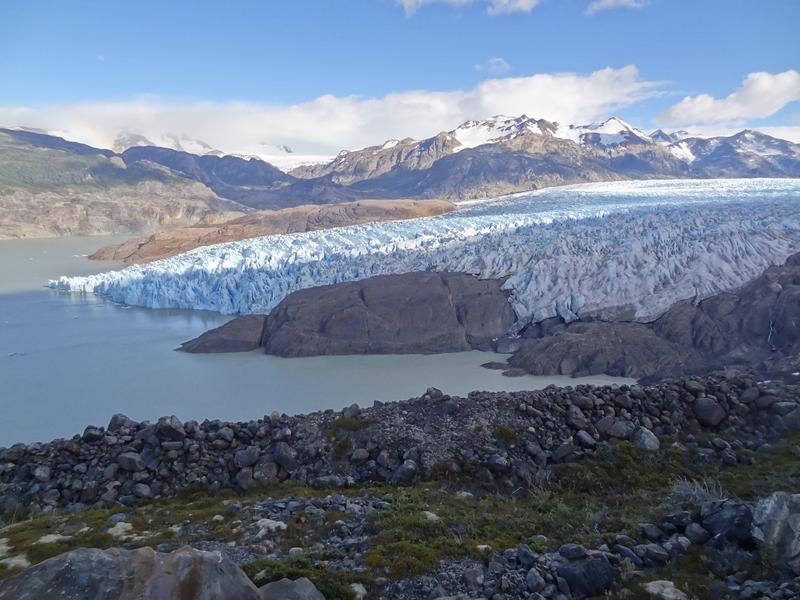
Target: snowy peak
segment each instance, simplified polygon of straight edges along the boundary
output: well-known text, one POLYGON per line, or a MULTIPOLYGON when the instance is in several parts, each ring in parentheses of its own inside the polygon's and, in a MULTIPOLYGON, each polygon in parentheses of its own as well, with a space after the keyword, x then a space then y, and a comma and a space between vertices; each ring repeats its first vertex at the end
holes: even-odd
POLYGON ((461 144, 455 150, 456 152, 465 149, 472 148, 489 143, 509 140, 529 132, 541 135, 555 135, 558 130, 558 124, 540 119, 531 118, 524 114, 518 117, 513 117, 498 115, 485 120, 469 120, 447 134, 461 144))
POLYGON ((612 117, 603 122, 577 126, 573 125, 569 128, 568 137, 583 144, 603 147, 630 144, 648 144, 653 143, 653 139, 643 131, 632 126, 618 117, 612 117))

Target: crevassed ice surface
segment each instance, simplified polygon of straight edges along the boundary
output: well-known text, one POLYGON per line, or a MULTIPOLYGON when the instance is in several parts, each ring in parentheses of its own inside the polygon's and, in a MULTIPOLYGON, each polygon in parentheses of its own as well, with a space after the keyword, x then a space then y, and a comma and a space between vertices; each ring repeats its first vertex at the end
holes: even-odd
POLYGON ((438 217, 345 227, 326 231, 263 237, 202 248, 157 262, 86 277, 63 277, 49 285, 66 290, 103 294, 118 302, 149 307, 208 309, 228 314, 267 312, 286 296, 299 289, 387 274, 424 270, 470 272, 485 278, 509 277, 505 284, 521 322, 559 316, 569 320, 577 316, 613 314, 644 321, 656 318, 677 300, 704 297, 738 286, 800 249, 800 179, 743 179, 735 180, 675 180, 598 183, 548 189, 467 204, 453 212, 438 217))

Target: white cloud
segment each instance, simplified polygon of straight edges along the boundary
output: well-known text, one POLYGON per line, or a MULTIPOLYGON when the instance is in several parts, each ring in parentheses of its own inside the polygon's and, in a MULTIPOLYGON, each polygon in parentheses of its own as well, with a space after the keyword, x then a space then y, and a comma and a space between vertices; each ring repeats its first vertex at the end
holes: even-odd
POLYGON ((482 63, 475 65, 476 71, 488 73, 490 75, 499 75, 505 73, 510 70, 510 64, 505 59, 498 57, 494 57, 488 59, 482 63))
POLYGON ((478 2, 482 2, 487 4, 487 10, 488 14, 493 15, 507 14, 521 12, 531 12, 542 0, 394 0, 404 8, 407 15, 411 15, 424 5, 437 4, 448 4, 452 6, 459 7, 478 2))
POLYGON ((592 15, 606 10, 618 8, 640 8, 647 4, 647 0, 593 0, 586 9, 587 15, 592 15))
POLYGON ((96 102, 30 107, 0 106, 0 126, 29 126, 56 132, 68 138, 103 147, 111 147, 117 135, 123 131, 139 134, 151 140, 162 140, 166 134, 197 139, 225 152, 270 155, 269 146, 286 145, 303 154, 329 154, 344 148, 353 149, 380 143, 387 139, 408 137, 424 138, 453 128, 464 121, 499 114, 519 115, 523 113, 564 123, 586 122, 598 119, 657 94, 659 84, 641 79, 638 69, 633 65, 617 69, 606 68, 588 74, 562 73, 488 79, 469 90, 437 91, 418 90, 391 93, 381 97, 369 97, 324 95, 307 102, 286 106, 249 102, 175 102, 151 96, 116 102, 96 102))
POLYGON ((657 118, 658 123, 670 126, 680 126, 699 123, 733 123, 753 119, 766 118, 776 113, 789 103, 800 100, 800 73, 794 70, 788 70, 781 73, 756 72, 750 74, 745 78, 740 87, 725 98, 719 99, 707 94, 686 97, 668 109, 657 118))

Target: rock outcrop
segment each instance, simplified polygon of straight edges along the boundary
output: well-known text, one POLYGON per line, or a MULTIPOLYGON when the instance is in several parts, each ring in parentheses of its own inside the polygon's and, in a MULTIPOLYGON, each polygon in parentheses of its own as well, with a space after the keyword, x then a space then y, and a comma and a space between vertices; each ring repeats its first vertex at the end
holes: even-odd
POLYGON ((481 280, 468 274, 417 272, 400 275, 378 276, 358 281, 301 290, 290 295, 271 311, 267 317, 240 317, 185 344, 179 349, 191 352, 224 352, 255 349, 257 336, 262 333, 261 344, 267 353, 286 357, 324 355, 451 352, 490 347, 493 340, 503 335, 515 323, 515 315, 498 280, 481 280))
POLYGON ((770 268, 760 276, 737 290, 718 294, 698 303, 679 302, 658 319, 650 324, 596 321, 563 323, 553 320, 527 328, 520 343, 521 349, 508 361, 512 366, 539 375, 562 374, 579 376, 602 373, 640 378, 693 373, 729 366, 746 365, 768 371, 782 370, 784 362, 800 354, 800 253, 789 258, 784 265, 770 268))
POLYGON ((147 238, 137 238, 115 245, 102 248, 88 258, 95 260, 114 260, 130 264, 148 262, 188 251, 198 247, 269 235, 314 231, 364 223, 407 219, 439 215, 453 210, 455 206, 448 202, 436 200, 364 200, 331 205, 307 205, 273 211, 261 211, 221 222, 216 218, 208 218, 194 226, 168 230, 156 233, 147 238))
POLYGON ((265 598, 238 566, 217 552, 205 552, 186 547, 171 553, 162 553, 147 547, 133 550, 114 548, 106 550, 81 548, 60 555, 29 568, 10 578, 0 581, 0 600, 42 600, 46 598, 65 600, 260 600, 265 598))

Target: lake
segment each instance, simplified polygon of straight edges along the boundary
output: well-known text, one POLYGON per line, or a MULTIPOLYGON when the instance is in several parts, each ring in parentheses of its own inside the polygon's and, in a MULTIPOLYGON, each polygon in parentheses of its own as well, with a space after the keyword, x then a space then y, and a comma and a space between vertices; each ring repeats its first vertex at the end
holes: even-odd
POLYGON ((541 388, 551 384, 567 385, 629 381, 607 377, 572 379, 565 377, 503 377, 500 372, 479 368, 482 363, 504 357, 481 351, 434 355, 341 356, 285 359, 256 352, 235 354, 193 355, 173 351, 179 344, 232 318, 204 311, 146 309, 116 304, 99 296, 60 292, 44 287, 48 279, 63 275, 91 274, 113 268, 113 263, 88 261, 86 255, 107 244, 122 241, 126 236, 0 241, 0 446, 72 436, 90 424, 105 425, 114 413, 121 412, 139 421, 174 414, 181 419, 249 420, 276 411, 296 414, 329 408, 338 409, 355 402, 365 407, 375 401, 401 400, 420 395, 431 385, 451 394, 464 395, 473 390, 510 391, 541 388))

